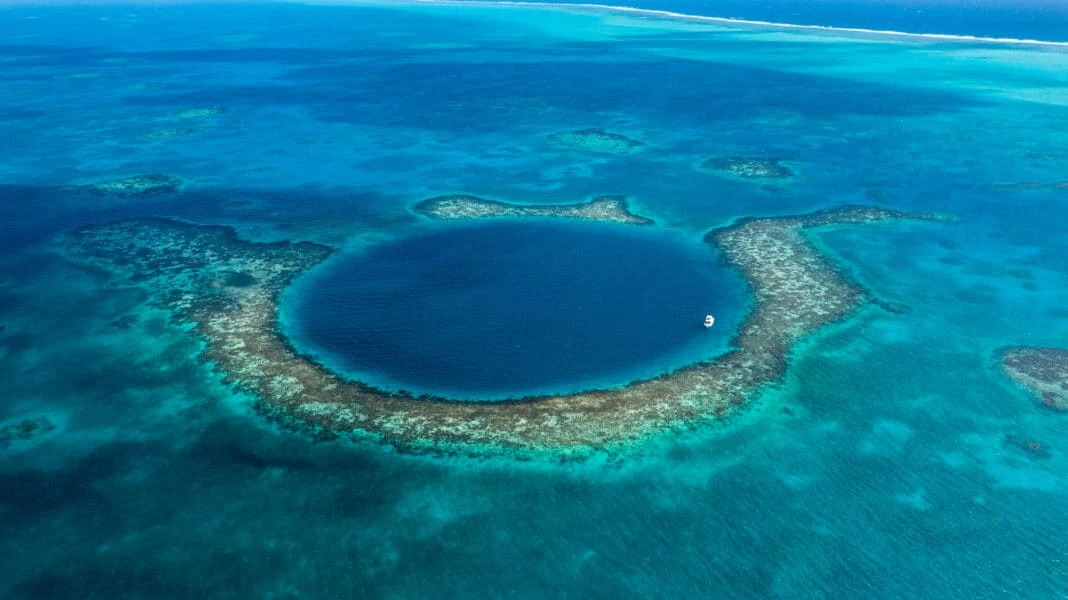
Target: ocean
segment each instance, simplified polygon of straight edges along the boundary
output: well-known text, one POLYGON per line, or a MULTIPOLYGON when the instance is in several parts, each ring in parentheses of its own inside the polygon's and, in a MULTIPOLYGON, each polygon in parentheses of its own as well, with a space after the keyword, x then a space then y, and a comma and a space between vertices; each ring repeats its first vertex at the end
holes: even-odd
MULTIPOLYGON (((697 16, 557 4, 426 3, 28 4, 0 8, 0 598, 74 598, 1068 598, 1068 414, 1009 375, 1001 360, 1009 348, 1068 348, 1068 32, 1068 15, 1059 3, 874 2, 760 3, 653 1, 631 7, 697 16), (416 421, 425 445, 355 411, 348 429, 323 425, 306 383, 270 378, 282 359, 233 361, 255 343, 248 322, 208 318, 276 301, 276 331, 301 366, 382 390, 363 402, 463 410, 471 406, 536 411, 541 397, 590 392, 605 426, 638 418, 623 400, 701 407, 705 387, 662 398, 634 398, 633 381, 671 378, 750 348, 787 347, 740 363, 757 383, 725 412, 636 424, 624 437, 577 457, 547 448, 453 444, 500 421, 416 421), (803 314, 811 280, 761 279, 799 265, 851 286, 862 300, 816 325, 762 321, 758 308, 784 293, 803 314), (772 231, 786 250, 727 245, 714 234, 759 223, 791 225, 796 215, 836 215, 862 204, 923 218, 863 222, 842 218, 816 226, 772 231), (263 257, 290 251, 315 255, 276 296, 254 295, 284 267, 263 257), (225 231, 211 246, 152 248, 163 223, 190 237, 225 231), (440 218, 427 201, 469 201, 468 214, 440 218), (114 236, 108 253, 81 241, 96 232, 114 236), (582 207, 606 196, 620 203, 593 215, 582 207), (121 238, 132 218, 146 236, 121 238), (248 252, 242 272, 225 260, 248 252)), ((559 431, 595 412, 584 403, 559 417, 559 431)), ((519 439, 538 426, 530 422, 504 432, 519 439)))
MULTIPOLYGON (((787 0, 637 0, 625 6, 642 9, 667 11, 684 14, 822 27, 849 28, 916 33, 1059 41, 1068 41, 1068 5, 1058 0, 864 0, 810 0, 803 2, 787 0)), ((578 3, 565 0, 547 0, 554 4, 578 3)))

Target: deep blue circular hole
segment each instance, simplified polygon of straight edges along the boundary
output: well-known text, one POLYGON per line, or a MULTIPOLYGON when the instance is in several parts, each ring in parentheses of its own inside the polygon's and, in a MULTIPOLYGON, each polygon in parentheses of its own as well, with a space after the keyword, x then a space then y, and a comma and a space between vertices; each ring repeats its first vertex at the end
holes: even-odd
POLYGON ((297 282, 283 301, 283 327, 297 348, 342 373, 387 389, 442 394, 470 399, 510 397, 616 386, 712 357, 726 349, 747 304, 744 286, 736 274, 718 262, 712 248, 701 242, 680 240, 653 228, 540 220, 523 222, 510 221, 441 226, 430 232, 339 255, 297 282), (703 327, 704 316, 714 312, 717 324, 710 331, 703 327))

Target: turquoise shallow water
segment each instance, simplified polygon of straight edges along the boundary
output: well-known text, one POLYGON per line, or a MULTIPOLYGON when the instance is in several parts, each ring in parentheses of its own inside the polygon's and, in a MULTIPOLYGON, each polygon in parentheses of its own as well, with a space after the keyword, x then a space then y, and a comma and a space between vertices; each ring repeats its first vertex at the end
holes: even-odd
POLYGON ((320 7, 294 6, 6 7, 0 16, 0 241, 0 424, 45 416, 55 430, 0 448, 0 593, 9 598, 401 598, 478 597, 1054 598, 1068 595, 1066 416, 1046 410, 996 369, 995 350, 1010 345, 1068 345, 1066 198, 1068 53, 1054 47, 877 38, 704 25, 593 13, 486 7, 320 7), (910 308, 900 315, 870 307, 795 347, 785 378, 730 422, 648 442, 630 454, 565 465, 401 454, 365 441, 320 443, 274 427, 252 411, 253 401, 195 358, 203 345, 184 327, 144 304, 145 292, 111 274, 66 261, 51 240, 76 226, 131 216, 164 216, 233 226, 248 240, 319 240, 350 256, 446 230, 408 209, 428 196, 460 191, 519 203, 574 202, 599 194, 627 194, 633 211, 656 219, 658 235, 696 245, 707 230, 745 216, 790 214, 860 202, 956 214, 957 223, 894 223, 813 231, 812 240, 876 297, 910 308), (773 156, 786 160, 798 176, 786 181, 740 181, 694 167, 712 156, 773 156), (177 194, 129 198, 86 194, 71 185, 154 171, 186 180, 177 194), (643 139, 649 147, 624 157, 553 146, 547 133, 596 126, 643 139), (1018 440, 1041 441, 1047 455, 1027 454, 1018 440), (189 116, 183 110, 223 106, 216 116, 189 116), (175 138, 149 135, 167 129, 190 130, 175 138))

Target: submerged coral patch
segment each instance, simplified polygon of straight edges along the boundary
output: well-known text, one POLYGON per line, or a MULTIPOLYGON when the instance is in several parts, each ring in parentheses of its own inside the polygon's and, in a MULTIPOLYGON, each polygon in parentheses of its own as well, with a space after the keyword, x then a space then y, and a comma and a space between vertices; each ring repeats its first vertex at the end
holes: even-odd
POLYGON ((989 184, 987 188, 994 191, 1003 192, 1039 191, 1042 190, 1068 190, 1068 181, 1047 182, 1027 181, 1022 182, 1002 183, 989 184))
POLYGON ((101 194, 119 196, 147 196, 168 193, 176 191, 181 187, 183 180, 175 176, 163 174, 147 174, 93 183, 87 187, 94 192, 101 194))
POLYGON ((210 106, 206 107, 191 108, 181 111, 176 116, 181 119, 200 119, 209 118, 221 115, 227 112, 226 107, 220 106, 210 106))
POLYGON ((1006 373, 1017 383, 1033 392, 1045 406, 1058 411, 1068 411, 1068 349, 1050 348, 1017 347, 1005 350, 1001 356, 1001 364, 1006 373))
POLYGON ((23 442, 31 440, 41 435, 49 433, 55 429, 55 425, 49 420, 43 417, 24 419, 17 422, 0 427, 0 449, 4 449, 16 442, 23 442))
POLYGON ((1003 439, 1003 447, 1020 452, 1032 460, 1047 459, 1052 457, 1052 453, 1047 444, 1037 440, 1014 434, 1006 434, 1003 439))
POLYGON ((736 177, 747 179, 787 179, 794 176, 793 170, 781 163, 783 159, 760 157, 729 156, 731 157, 715 157, 707 159, 700 163, 700 169, 724 173, 736 177))
POLYGON ((146 136, 153 138, 187 137, 196 134, 196 130, 189 128, 165 128, 148 132, 146 136))
POLYGON ((243 272, 230 272, 224 274, 222 281, 223 285, 234 287, 247 287, 256 283, 256 278, 251 274, 243 272))
POLYGON ((433 197, 415 205, 414 210, 429 217, 437 219, 465 219, 491 217, 554 217, 645 225, 649 225, 654 223, 651 219, 631 213, 628 209, 625 198, 621 196, 601 196, 585 203, 556 205, 521 205, 489 200, 470 195, 459 194, 433 197))
POLYGON ((585 129, 559 132, 551 134, 546 138, 551 142, 563 146, 585 151, 605 153, 621 155, 632 154, 641 150, 647 146, 645 142, 617 133, 598 128, 585 129))
POLYGON ((734 349, 712 361, 698 363, 668 374, 613 389, 477 403, 402 393, 388 393, 342 377, 295 351, 278 329, 278 296, 295 276, 324 260, 332 248, 310 243, 261 244, 240 240, 230 228, 197 226, 168 220, 133 220, 77 230, 66 239, 66 249, 76 258, 125 273, 150 291, 153 303, 171 311, 179 321, 190 322, 206 342, 204 358, 217 366, 228 379, 258 396, 261 411, 290 424, 307 427, 318 434, 363 433, 404 448, 464 453, 573 456, 622 447, 655 434, 728 415, 758 390, 782 376, 792 344, 820 327, 845 318, 866 300, 866 295, 808 242, 803 230, 830 224, 864 223, 897 218, 935 218, 927 214, 908 214, 867 207, 851 207, 794 217, 748 219, 711 232, 706 237, 747 280, 756 301, 734 340, 734 349), (217 280, 233 272, 250 273, 256 281, 244 287, 216 285, 217 280))

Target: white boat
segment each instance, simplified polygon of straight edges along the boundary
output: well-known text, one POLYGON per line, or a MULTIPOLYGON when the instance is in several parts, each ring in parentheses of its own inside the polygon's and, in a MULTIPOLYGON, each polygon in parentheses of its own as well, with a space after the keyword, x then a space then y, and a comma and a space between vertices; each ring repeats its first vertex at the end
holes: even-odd
POLYGON ((704 326, 707 328, 711 328, 713 325, 715 320, 713 316, 711 315, 706 315, 704 322, 704 326))

